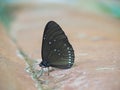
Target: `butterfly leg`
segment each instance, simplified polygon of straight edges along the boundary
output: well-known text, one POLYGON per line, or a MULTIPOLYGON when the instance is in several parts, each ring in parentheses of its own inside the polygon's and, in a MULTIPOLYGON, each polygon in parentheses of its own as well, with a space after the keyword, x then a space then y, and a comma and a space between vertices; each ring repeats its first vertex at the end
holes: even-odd
POLYGON ((43 67, 41 67, 41 69, 38 74, 37 78, 40 78, 43 74, 44 72, 43 67))
POLYGON ((48 68, 48 77, 49 75, 49 66, 48 68))

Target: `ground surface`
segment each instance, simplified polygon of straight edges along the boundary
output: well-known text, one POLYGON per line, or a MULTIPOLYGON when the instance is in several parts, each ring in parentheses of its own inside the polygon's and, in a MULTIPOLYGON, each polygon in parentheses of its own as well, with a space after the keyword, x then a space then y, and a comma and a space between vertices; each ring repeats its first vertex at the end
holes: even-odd
POLYGON ((100 15, 88 12, 78 12, 68 8, 62 9, 64 8, 47 8, 43 7, 42 10, 36 9, 24 9, 16 13, 16 20, 13 22, 12 27, 13 32, 11 32, 11 35, 16 38, 18 45, 32 58, 37 59, 41 59, 41 45, 43 32, 45 25, 48 21, 53 20, 55 21, 61 26, 68 37, 70 42, 72 45, 75 51, 75 63, 73 67, 71 69, 67 70, 57 70, 57 69, 51 72, 49 76, 41 77, 42 78, 47 82, 43 84, 43 88, 48 88, 48 90, 101 90, 120 90, 120 77, 119 79, 120 73, 120 21, 111 17, 102 15, 100 15))
POLYGON ((5 29, 1 24, 0 27, 0 90, 36 90, 36 88, 33 81, 26 71, 25 70, 25 61, 21 59, 19 57, 18 58, 16 54, 17 48, 15 44, 10 39, 7 35, 5 31, 5 29), (30 85, 30 89, 29 87, 30 85))

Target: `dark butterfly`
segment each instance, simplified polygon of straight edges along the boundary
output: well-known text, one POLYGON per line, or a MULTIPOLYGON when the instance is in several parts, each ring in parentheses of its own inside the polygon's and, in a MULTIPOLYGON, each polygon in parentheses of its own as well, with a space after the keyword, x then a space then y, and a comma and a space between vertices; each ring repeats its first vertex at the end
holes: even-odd
POLYGON ((70 43, 69 42, 69 41, 63 30, 61 28, 56 22, 52 21, 48 22, 45 28, 43 36, 42 45, 42 62, 38 65, 41 67, 49 67, 49 66, 62 69, 68 69, 72 67, 73 65, 75 56, 74 55, 74 51, 70 43))

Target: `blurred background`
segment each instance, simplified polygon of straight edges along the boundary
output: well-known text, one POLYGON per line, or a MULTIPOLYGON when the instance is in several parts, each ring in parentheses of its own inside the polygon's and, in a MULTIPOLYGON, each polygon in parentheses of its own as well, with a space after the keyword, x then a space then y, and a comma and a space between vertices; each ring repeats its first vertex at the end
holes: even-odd
POLYGON ((13 20, 15 20, 16 17, 14 15, 15 12, 20 13, 20 9, 22 9, 22 10, 26 8, 28 9, 28 14, 30 13, 32 15, 31 18, 33 18, 33 14, 33 13, 29 11, 35 9, 34 16, 35 18, 36 14, 38 16, 42 18, 46 18, 46 17, 49 13, 51 16, 50 19, 52 19, 51 17, 53 17, 57 16, 58 18, 58 19, 62 17, 60 10, 64 11, 65 13, 66 9, 68 12, 68 9, 72 9, 73 11, 73 15, 74 13, 74 11, 81 12, 87 12, 101 15, 102 14, 106 15, 106 14, 112 17, 119 19, 120 17, 120 1, 118 0, 0 0, 0 20, 6 27, 10 26, 10 22, 11 24, 13 20), (55 12, 52 12, 53 11, 55 12), (39 15, 40 13, 40 16, 39 15))
MULTIPOLYGON (((22 46, 27 46, 26 43, 30 42, 26 39, 28 38, 31 39, 33 34, 34 36, 33 37, 37 37, 32 41, 36 42, 34 40, 38 38, 41 40, 42 36, 37 35, 35 34, 42 34, 42 33, 47 22, 51 20, 58 22, 58 24, 63 25, 64 28, 66 33, 70 33, 66 31, 68 30, 70 31, 72 30, 77 32, 77 31, 81 33, 78 37, 85 37, 85 35, 84 33, 86 29, 94 29, 98 30, 97 29, 103 30, 101 22, 105 23, 108 25, 104 19, 105 18, 109 19, 111 21, 113 18, 119 21, 120 17, 120 1, 118 0, 16 0, 1 0, 0 3, 0 21, 3 26, 4 24, 4 26, 9 34, 12 38, 13 39, 19 43, 24 43, 26 44, 22 46)), ((36 46, 30 46, 31 48, 36 46)), ((117 25, 120 23, 118 22, 116 25, 117 25)), ((28 50, 29 52, 32 50, 28 50)), ((40 43, 41 44, 37 46, 39 46, 42 44, 40 43)))
MULTIPOLYGON (((52 20, 58 23, 62 28, 66 34, 75 51, 75 64, 72 69, 68 72, 59 70, 51 72, 50 76, 43 78, 52 82, 43 85, 44 88, 48 88, 44 90, 48 90, 61 90, 116 90, 120 90, 120 77, 119 79, 120 71, 120 33, 120 0, 0 0, 0 27, 4 27, 4 31, 8 33, 9 38, 13 40, 17 45, 17 46, 21 47, 23 51, 33 59, 41 61, 41 53, 42 37, 45 26, 47 22, 52 20)), ((2 36, 2 32, 0 32, 0 39, 2 36)), ((18 74, 17 79, 20 74, 17 73, 14 74, 18 74)), ((28 86, 26 85, 29 89, 31 84, 28 86)), ((6 46, 2 44, 0 42, 0 45, 6 46)), ((15 54, 19 56, 18 52, 15 54)), ((19 88, 19 82, 17 87, 19 88)), ((16 67, 11 66, 14 68, 16 67)), ((23 83, 23 81, 20 82, 23 83)), ((4 53, 4 48, 3 51, 4 53)), ((10 49, 5 49, 8 50, 10 49)), ((9 56, 12 57, 14 56, 9 56)), ((36 89, 31 89, 34 90, 36 89)))

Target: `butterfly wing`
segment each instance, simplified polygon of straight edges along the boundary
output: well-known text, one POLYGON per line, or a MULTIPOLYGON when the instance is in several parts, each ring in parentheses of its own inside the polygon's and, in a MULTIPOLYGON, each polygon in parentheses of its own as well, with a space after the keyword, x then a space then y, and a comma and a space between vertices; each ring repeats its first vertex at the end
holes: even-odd
POLYGON ((42 59, 43 59, 42 63, 45 67, 49 67, 50 66, 58 68, 65 69, 72 67, 72 66, 74 62, 74 51, 70 43, 69 42, 67 37, 59 25, 53 21, 49 21, 51 22, 48 22, 45 28, 44 35, 43 33, 42 49, 42 59))

